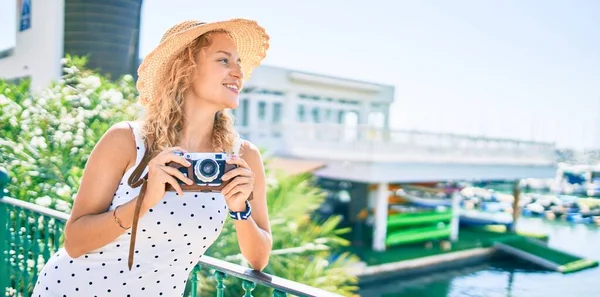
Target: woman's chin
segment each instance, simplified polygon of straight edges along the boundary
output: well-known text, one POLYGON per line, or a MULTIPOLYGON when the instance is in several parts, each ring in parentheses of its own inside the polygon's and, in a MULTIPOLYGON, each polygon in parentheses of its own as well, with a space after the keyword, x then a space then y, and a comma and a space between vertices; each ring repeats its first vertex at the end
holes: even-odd
POLYGON ((224 108, 227 109, 236 109, 239 105, 239 99, 238 101, 237 98, 234 100, 228 100, 225 102, 224 103, 224 108))

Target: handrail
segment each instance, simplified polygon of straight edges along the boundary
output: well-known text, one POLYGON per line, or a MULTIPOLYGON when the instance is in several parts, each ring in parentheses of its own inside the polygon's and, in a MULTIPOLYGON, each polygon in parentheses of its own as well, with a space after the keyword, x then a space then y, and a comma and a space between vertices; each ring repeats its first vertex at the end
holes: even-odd
POLYGON ((199 261, 201 265, 206 266, 230 275, 275 289, 284 292, 298 296, 315 297, 342 297, 340 295, 320 289, 296 282, 292 281, 255 270, 249 269, 239 265, 224 261, 208 256, 202 256, 199 261))
POLYGON ((41 214, 47 216, 51 218, 58 219, 62 221, 68 221, 69 215, 63 212, 51 209, 32 203, 17 199, 8 197, 1 197, 0 201, 7 204, 18 207, 41 214))
MULTIPOLYGON (((214 269, 226 275, 231 275, 241 279, 272 288, 277 291, 298 296, 313 297, 342 297, 341 295, 320 289, 265 273, 247 268, 240 265, 221 260, 208 256, 202 256, 197 264, 214 269)), ((0 204, 6 204, 39 214, 65 222, 69 219, 69 215, 65 213, 44 207, 28 202, 8 197, 0 197, 0 204)), ((0 184, 0 190, 3 190, 1 186, 0 184)))

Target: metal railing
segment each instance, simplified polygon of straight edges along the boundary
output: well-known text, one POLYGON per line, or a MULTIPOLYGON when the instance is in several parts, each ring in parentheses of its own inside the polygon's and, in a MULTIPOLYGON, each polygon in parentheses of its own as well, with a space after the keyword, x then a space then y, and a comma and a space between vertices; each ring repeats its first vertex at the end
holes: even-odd
POLYGON ((237 128, 245 137, 262 146, 278 149, 285 153, 307 157, 334 158, 358 161, 415 162, 436 163, 454 162, 469 164, 490 164, 548 165, 556 162, 555 144, 546 142, 537 142, 520 140, 417 131, 384 129, 361 125, 350 127, 344 125, 332 123, 290 123, 275 125, 258 125, 250 127, 244 126, 237 128), (332 155, 333 150, 336 154, 332 155))
MULTIPOLYGON (((4 187, 8 181, 8 175, 0 169, 0 226, 2 234, 0 241, 0 296, 8 296, 27 297, 31 294, 39 272, 46 262, 62 245, 64 228, 68 218, 68 214, 9 197, 4 197, 6 193, 4 187)), ((197 297, 202 269, 214 270, 213 274, 217 297, 223 297, 225 290, 225 277, 230 276, 241 280, 244 296, 253 296, 252 291, 259 285, 272 289, 274 297, 292 296, 321 297, 342 297, 337 294, 241 266, 204 255, 195 266, 188 280, 189 285, 186 297, 197 297)))

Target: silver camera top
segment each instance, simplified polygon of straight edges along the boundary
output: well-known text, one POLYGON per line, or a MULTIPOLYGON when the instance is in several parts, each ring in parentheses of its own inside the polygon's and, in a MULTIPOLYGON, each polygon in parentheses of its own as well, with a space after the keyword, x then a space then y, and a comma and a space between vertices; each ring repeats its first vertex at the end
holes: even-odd
POLYGON ((194 175, 202 182, 210 183, 220 176, 221 172, 220 168, 225 161, 231 157, 225 153, 189 153, 175 152, 176 154, 185 158, 186 159, 191 161, 193 168, 194 175))

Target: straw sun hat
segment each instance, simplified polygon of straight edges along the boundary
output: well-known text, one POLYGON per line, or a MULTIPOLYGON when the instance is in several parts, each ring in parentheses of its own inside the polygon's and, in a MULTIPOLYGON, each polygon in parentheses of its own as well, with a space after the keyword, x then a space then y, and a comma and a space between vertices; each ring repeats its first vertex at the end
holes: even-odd
POLYGON ((263 28, 254 21, 240 18, 208 23, 196 21, 185 21, 175 25, 166 31, 157 47, 145 57, 138 69, 138 79, 136 84, 139 94, 140 103, 144 105, 157 98, 159 89, 168 65, 174 57, 196 38, 205 33, 215 30, 223 30, 227 31, 234 41, 241 59, 241 65, 245 80, 249 79, 253 71, 261 62, 265 58, 269 45, 269 37, 263 28))

